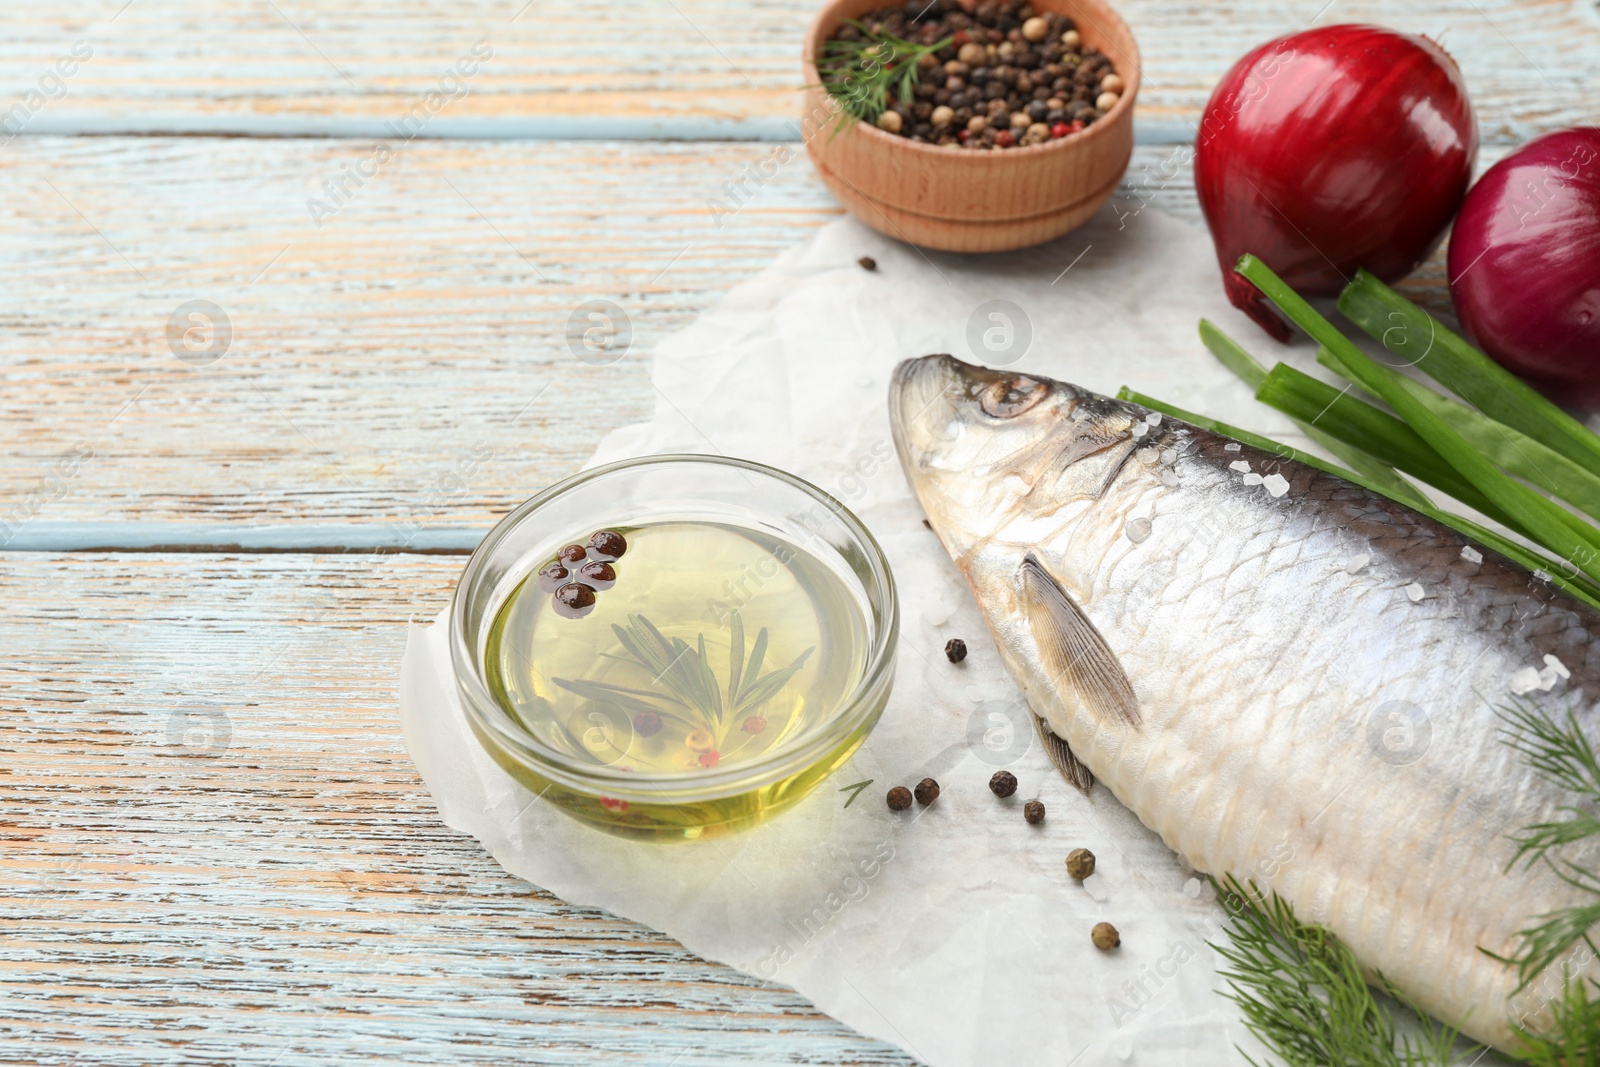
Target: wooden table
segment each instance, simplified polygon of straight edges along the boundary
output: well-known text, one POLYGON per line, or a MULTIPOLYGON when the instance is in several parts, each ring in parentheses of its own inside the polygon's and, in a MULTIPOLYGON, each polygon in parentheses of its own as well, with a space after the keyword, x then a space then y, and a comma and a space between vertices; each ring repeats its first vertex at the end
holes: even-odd
MULTIPOLYGON (((578 465, 604 432, 650 415, 652 346, 839 212, 800 154, 727 218, 707 202, 792 136, 798 43, 810 0, 452 1, 90 0, 75 4, 9 4, 1 14, 0 292, 5 448, 0 456, 3 682, 1 693, 0 1061, 20 1063, 909 1063, 902 1052, 852 1033, 788 991, 699 959, 649 929, 558 900, 500 870, 473 842, 443 827, 407 756, 395 717, 404 623, 443 607, 466 553, 497 516, 578 465), (565 325, 578 304, 599 297, 623 307, 634 337, 624 359, 600 368, 574 358, 565 325), (222 307, 233 334, 221 359, 175 358, 168 318, 191 300, 222 307)), ((1253 42, 1317 22, 1382 20, 1441 39, 1462 63, 1480 115, 1487 162, 1532 134, 1599 117, 1600 18, 1593 0, 1425 0, 1398 11, 1377 1, 1129 0, 1122 7, 1146 51, 1140 145, 1125 193, 1196 220, 1190 177, 1149 178, 1185 141, 1213 82, 1253 42)), ((1411 284, 1437 300, 1438 260, 1411 284)))

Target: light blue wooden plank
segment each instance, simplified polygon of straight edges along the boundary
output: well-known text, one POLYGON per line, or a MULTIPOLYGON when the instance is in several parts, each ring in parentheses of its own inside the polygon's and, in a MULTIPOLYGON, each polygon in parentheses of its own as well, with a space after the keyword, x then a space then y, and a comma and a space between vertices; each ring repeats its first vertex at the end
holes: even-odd
MULTIPOLYGON (((529 115, 484 117, 437 117, 428 124, 425 140, 493 140, 798 142, 801 138, 800 126, 794 119, 774 117, 719 119, 702 117, 568 116, 529 115)), ((82 114, 42 114, 23 129, 19 136, 77 136, 176 135, 344 138, 370 140, 392 139, 395 135, 388 120, 358 115, 198 115, 172 112, 134 115, 82 114)), ((1135 140, 1141 146, 1191 143, 1196 132, 1193 122, 1150 119, 1137 122, 1135 140)))
POLYGON ((264 524, 124 522, 39 522, 22 524, 8 540, 0 536, 0 549, 13 552, 47 552, 95 550, 138 551, 178 548, 201 551, 222 549, 249 552, 351 552, 382 550, 434 553, 471 553, 490 527, 453 526, 409 528, 392 524, 264 524))

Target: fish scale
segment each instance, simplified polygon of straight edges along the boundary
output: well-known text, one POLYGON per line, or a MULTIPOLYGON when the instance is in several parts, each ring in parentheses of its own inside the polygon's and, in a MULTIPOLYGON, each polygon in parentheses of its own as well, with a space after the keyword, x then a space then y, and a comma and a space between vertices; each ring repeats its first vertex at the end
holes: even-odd
POLYGON ((897 449, 932 525, 971 585, 1002 655, 1036 712, 1102 784, 1196 869, 1278 891, 1304 920, 1325 926, 1349 945, 1368 972, 1391 981, 1423 1009, 1481 1041, 1511 1047, 1515 976, 1479 949, 1510 955, 1519 929, 1541 913, 1588 901, 1580 891, 1514 860, 1510 832, 1554 816, 1575 798, 1533 773, 1503 739, 1497 701, 1508 700, 1510 675, 1555 654, 1571 676, 1532 698, 1558 719, 1573 708, 1592 729, 1590 707, 1600 690, 1599 614, 1480 545, 1481 564, 1461 558, 1466 539, 1416 512, 1325 473, 1167 418, 1151 429, 1145 410, 1044 379, 973 368, 945 356, 902 364, 890 399, 897 449), (1100 690, 1072 682, 1105 659, 1130 681, 1137 710, 1123 716, 1100 690), (1076 609, 1054 609, 1019 578, 1030 565, 1043 572, 1076 609), (1229 464, 1286 477, 1289 489, 1277 498, 1229 464), (1041 617, 1082 639, 1090 651, 1065 656, 1041 617), (1140 446, 1175 454, 1171 463, 1132 458, 1140 446))

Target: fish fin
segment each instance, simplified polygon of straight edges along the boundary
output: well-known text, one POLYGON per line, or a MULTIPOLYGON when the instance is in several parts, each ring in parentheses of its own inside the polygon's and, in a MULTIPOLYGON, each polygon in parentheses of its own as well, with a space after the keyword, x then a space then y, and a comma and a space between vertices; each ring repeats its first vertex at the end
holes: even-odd
POLYGON ((1034 715, 1034 722, 1046 754, 1052 764, 1064 778, 1086 796, 1090 796, 1095 782, 1092 771, 1075 757, 1065 739, 1058 737, 1042 717, 1034 715))
POLYGON ((1030 552, 1021 564, 1022 599, 1040 652, 1042 666, 1055 683, 1066 682, 1092 713, 1138 728, 1141 724, 1136 695, 1118 659, 1080 607, 1030 552))

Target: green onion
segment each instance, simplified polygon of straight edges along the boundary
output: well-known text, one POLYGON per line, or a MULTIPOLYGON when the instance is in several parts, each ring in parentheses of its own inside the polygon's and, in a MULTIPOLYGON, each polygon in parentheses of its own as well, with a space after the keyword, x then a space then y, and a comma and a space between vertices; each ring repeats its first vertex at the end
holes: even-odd
POLYGON ((1366 356, 1261 261, 1246 254, 1235 269, 1253 283, 1289 317, 1319 343, 1329 348, 1349 369, 1358 383, 1388 404, 1413 429, 1513 521, 1512 525, 1592 578, 1600 577, 1600 531, 1502 472, 1426 406, 1386 379, 1382 369, 1366 356))
MULTIPOLYGON (((1369 453, 1306 421, 1295 420, 1298 427, 1314 441, 1377 486, 1385 495, 1411 505, 1425 507, 1430 505, 1428 498, 1394 470, 1392 466, 1369 453)), ((1254 390, 1258 390, 1268 375, 1267 369, 1245 350, 1209 321, 1202 319, 1198 328, 1202 341, 1215 356, 1254 390)))
POLYGON ((1507 516, 1465 478, 1421 436, 1403 422, 1350 394, 1348 387, 1343 391, 1284 364, 1276 365, 1257 390, 1257 399, 1294 418, 1311 422, 1345 442, 1388 460, 1393 466, 1429 483, 1465 504, 1522 532, 1507 516))
POLYGON ((1428 314, 1363 269, 1339 296, 1338 309, 1365 331, 1401 355, 1484 414, 1573 459, 1594 475, 1600 475, 1600 437, 1428 314), (1412 341, 1427 339, 1419 354, 1412 341))
POLYGON ((1119 390, 1118 399, 1150 409, 1273 454, 1283 459, 1296 461, 1339 476, 1366 487, 1359 474, 1323 460, 1266 437, 1208 417, 1194 413, 1132 390, 1125 386, 1119 390))
MULTIPOLYGON (((1500 467, 1567 501, 1595 518, 1600 518, 1600 479, 1583 467, 1538 441, 1475 410, 1443 396, 1415 381, 1380 365, 1396 385, 1404 389, 1462 435, 1467 441, 1500 467)), ((1318 361, 1347 379, 1352 379, 1336 355, 1323 346, 1318 353, 1318 361)))

